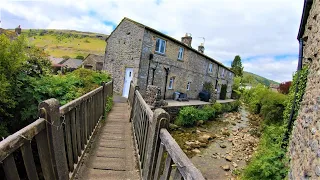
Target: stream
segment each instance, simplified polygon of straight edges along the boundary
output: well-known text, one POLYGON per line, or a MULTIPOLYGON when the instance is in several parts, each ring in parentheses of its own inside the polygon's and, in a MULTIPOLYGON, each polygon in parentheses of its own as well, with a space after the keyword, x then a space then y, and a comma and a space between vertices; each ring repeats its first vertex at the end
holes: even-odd
POLYGON ((226 113, 212 121, 209 121, 197 127, 189 128, 178 128, 170 132, 172 135, 183 150, 191 160, 196 167, 200 170, 206 179, 211 180, 221 180, 236 179, 240 172, 245 166, 256 150, 257 145, 259 141, 259 122, 261 118, 255 115, 248 113, 245 109, 241 107, 238 112, 226 113))

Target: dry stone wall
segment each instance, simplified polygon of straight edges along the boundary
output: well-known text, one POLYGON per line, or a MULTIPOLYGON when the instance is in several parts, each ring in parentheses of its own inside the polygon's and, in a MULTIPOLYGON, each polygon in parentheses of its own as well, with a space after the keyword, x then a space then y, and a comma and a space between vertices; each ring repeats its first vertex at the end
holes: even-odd
POLYGON ((298 116, 293 129, 289 147, 289 151, 291 159, 290 164, 289 179, 320 179, 320 113, 319 109, 320 105, 320 63, 319 58, 320 36, 319 32, 320 24, 320 0, 314 0, 308 19, 303 37, 305 46, 303 50, 304 54, 303 61, 303 66, 309 66, 309 74, 306 89, 300 108, 298 116))

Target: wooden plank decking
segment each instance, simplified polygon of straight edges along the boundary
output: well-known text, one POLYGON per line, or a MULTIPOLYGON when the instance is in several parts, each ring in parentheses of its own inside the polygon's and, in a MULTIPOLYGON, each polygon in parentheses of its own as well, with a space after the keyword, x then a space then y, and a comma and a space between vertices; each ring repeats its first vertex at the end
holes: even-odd
POLYGON ((139 173, 135 156, 135 151, 133 143, 132 129, 131 124, 129 121, 129 117, 130 113, 128 107, 128 103, 123 99, 119 97, 114 98, 115 103, 111 111, 108 115, 104 123, 98 133, 86 157, 82 163, 83 163, 75 179, 91 180, 100 179, 122 180, 120 179, 130 180, 140 179, 139 173))

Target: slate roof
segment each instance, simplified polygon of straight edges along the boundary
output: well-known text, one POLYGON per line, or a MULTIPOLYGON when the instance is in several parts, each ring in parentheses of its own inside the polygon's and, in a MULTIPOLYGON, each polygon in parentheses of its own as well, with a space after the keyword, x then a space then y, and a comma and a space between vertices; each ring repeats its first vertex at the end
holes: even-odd
MULTIPOLYGON (((118 25, 114 31, 118 28, 119 24, 123 23, 122 22, 122 21, 127 20, 139 26, 144 28, 157 34, 173 41, 181 46, 194 52, 201 56, 202 56, 211 61, 227 69, 232 72, 234 72, 228 67, 227 67, 221 63, 210 57, 189 46, 174 38, 162 33, 162 32, 156 30, 148 26, 144 25, 129 18, 125 17, 124 17, 118 25)), ((111 36, 113 32, 106 38, 106 41, 111 36)))
POLYGON ((66 66, 69 68, 73 68, 75 69, 81 66, 83 61, 84 60, 78 59, 73 59, 71 58, 67 60, 61 65, 66 66))

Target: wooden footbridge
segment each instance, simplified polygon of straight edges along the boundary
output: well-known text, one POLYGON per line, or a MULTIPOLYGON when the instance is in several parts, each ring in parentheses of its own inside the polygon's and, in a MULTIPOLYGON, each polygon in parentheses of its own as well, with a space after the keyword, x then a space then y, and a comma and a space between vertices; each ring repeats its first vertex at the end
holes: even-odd
POLYGON ((1 178, 9 180, 27 179, 34 180, 42 179, 49 180, 86 179, 142 179, 146 180, 157 179, 184 179, 205 180, 200 172, 190 161, 167 130, 170 118, 168 114, 162 109, 151 110, 142 97, 135 85, 131 84, 128 100, 114 95, 114 105, 110 113, 105 114, 106 98, 113 96, 113 83, 109 82, 77 99, 61 107, 56 99, 49 99, 39 104, 39 118, 29 125, 0 142, 0 172, 1 178))

